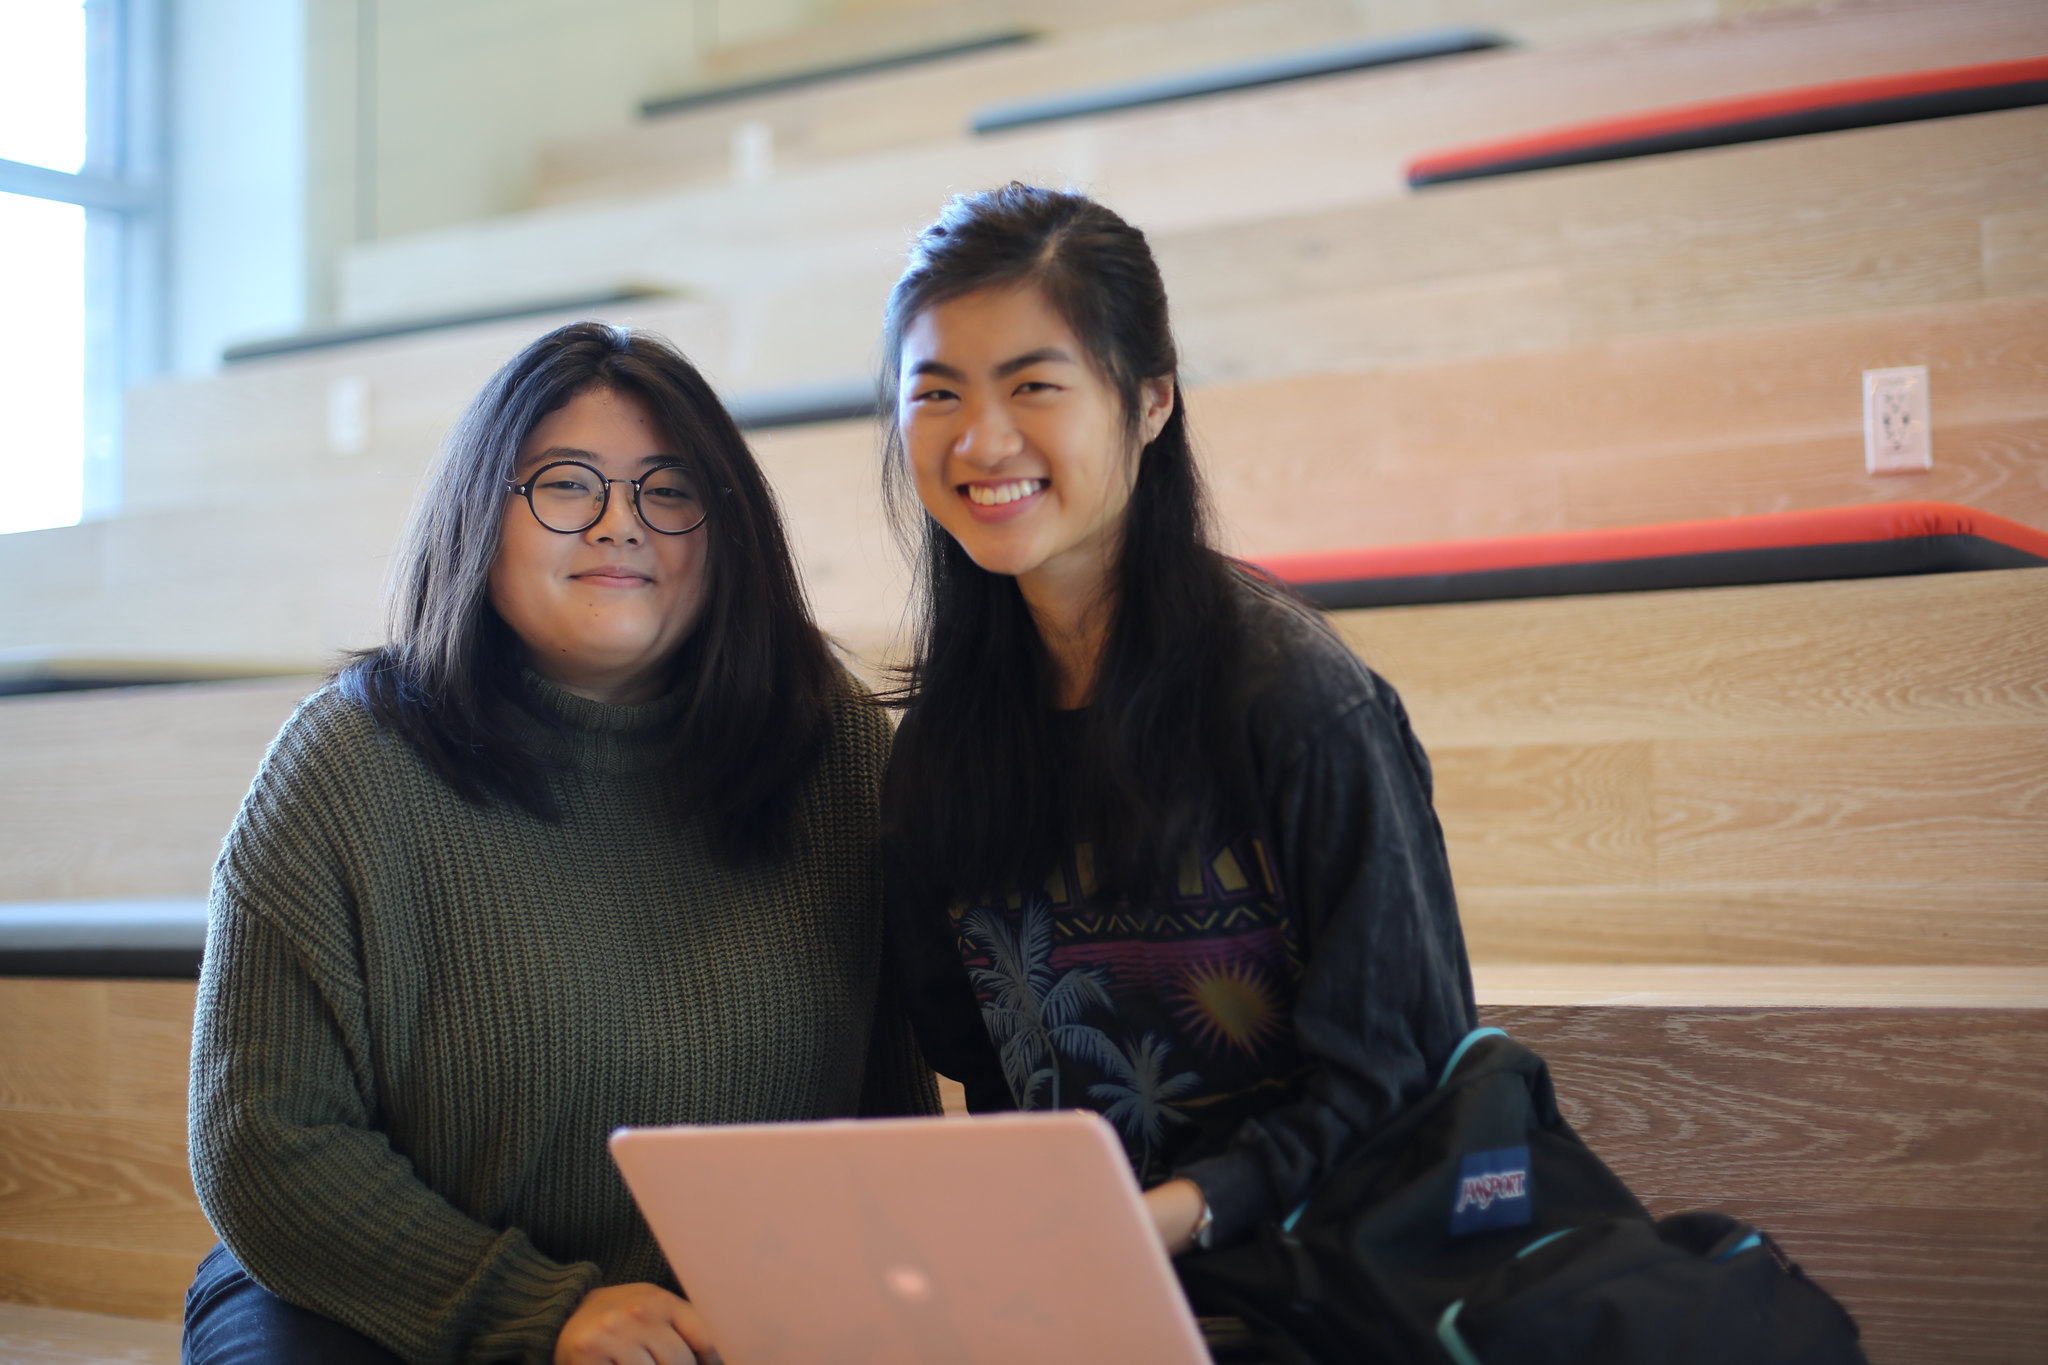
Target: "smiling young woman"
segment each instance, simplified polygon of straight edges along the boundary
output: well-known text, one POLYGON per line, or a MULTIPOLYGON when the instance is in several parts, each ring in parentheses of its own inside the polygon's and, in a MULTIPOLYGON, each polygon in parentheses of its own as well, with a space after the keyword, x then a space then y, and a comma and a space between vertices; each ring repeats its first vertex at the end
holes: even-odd
POLYGON ((638 506, 644 497, 686 505, 677 525, 696 516, 704 501, 688 481, 687 464, 664 436, 646 402, 629 391, 590 387, 541 420, 525 443, 514 474, 530 491, 505 503, 500 549, 489 575, 491 605, 524 645, 529 666, 572 692, 596 700, 622 704, 649 701, 666 692, 671 662, 703 612, 706 537, 664 530, 638 506), (595 519, 575 533, 562 531, 594 515, 595 519), (652 488, 635 487, 635 479, 659 480, 652 488), (623 482, 630 493, 614 497, 610 491, 623 482), (542 522, 543 508, 559 525, 542 522))
MULTIPOLYGON (((981 570, 1015 579, 1058 669, 1063 706, 1085 702, 1087 665, 1107 624, 1108 593, 1136 467, 1123 453, 1130 436, 1121 396, 1041 291, 1028 287, 990 288, 933 303, 904 328, 900 364, 907 381, 899 402, 901 438, 920 502, 981 570)), ((1153 377, 1138 384, 1138 440, 1147 444, 1157 437, 1174 409, 1171 383, 1153 377)))
POLYGON ((1162 283, 1142 234, 1085 197, 1015 185, 954 200, 919 238, 889 303, 882 389, 891 423, 883 479, 918 566, 918 632, 882 802, 892 955, 921 1046, 937 1069, 964 1082, 971 1109, 1094 1106, 1118 1128, 1168 1250, 1227 1245, 1300 1204, 1375 1128, 1426 1088, 1475 1019, 1471 983, 1426 761, 1394 690, 1359 662, 1308 607, 1211 548, 1162 283))
POLYGON ((936 1112, 936 1092, 883 977, 875 795, 890 736, 885 716, 832 658, 808 614, 768 486, 730 418, 691 365, 658 338, 582 323, 541 337, 480 393, 425 482, 397 562, 388 646, 359 655, 293 715, 267 756, 217 864, 193 1047, 190 1156, 201 1203, 221 1237, 187 1299, 186 1361, 683 1363, 715 1355, 605 1151, 615 1126, 936 1112))

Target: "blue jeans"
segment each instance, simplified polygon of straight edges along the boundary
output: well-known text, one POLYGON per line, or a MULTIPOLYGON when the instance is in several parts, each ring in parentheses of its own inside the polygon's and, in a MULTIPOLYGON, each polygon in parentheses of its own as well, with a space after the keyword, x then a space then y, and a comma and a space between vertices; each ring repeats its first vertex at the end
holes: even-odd
POLYGON ((202 1260, 186 1297, 182 1351, 184 1365, 372 1365, 402 1365, 398 1357, 354 1330, 281 1299, 255 1282, 223 1245, 216 1245, 202 1260))

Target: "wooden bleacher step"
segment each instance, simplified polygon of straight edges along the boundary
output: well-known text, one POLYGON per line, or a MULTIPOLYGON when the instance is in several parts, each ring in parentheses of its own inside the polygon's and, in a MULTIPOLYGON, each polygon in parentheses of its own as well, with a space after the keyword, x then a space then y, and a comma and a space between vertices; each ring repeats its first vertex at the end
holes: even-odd
MULTIPOLYGON (((1657 1215, 1715 1207, 1764 1227, 1857 1317, 1869 1358, 1884 1365, 2011 1365, 2048 1334, 2048 1303, 2033 1291, 2048 1274, 2048 1237, 2035 1187, 2048 1151, 2048 968, 1899 968, 1529 964, 1478 961, 1473 968, 1482 1024, 1502 1028, 1547 1058, 1566 1118, 1657 1215)), ((964 1094, 942 1082, 949 1114, 964 1115, 964 1094)))
MULTIPOLYGON (((2032 109, 1796 138, 1448 186, 1425 195, 1315 204, 1258 177, 1319 181, 1314 151, 1265 156, 1236 204, 1257 205, 1257 217, 1226 220, 1213 194, 1175 202, 1108 183, 1096 186, 1151 235, 1174 303, 1187 376, 1199 384, 1537 350, 1628 336, 1971 301, 1990 295, 2040 292, 2022 257, 1995 245, 2037 218, 2048 186, 2048 110, 2032 109), (1879 220, 1865 210, 1867 187, 1880 182, 1893 197, 1879 220), (1672 228, 1645 234, 1646 219, 1672 228)), ((688 293, 702 321, 684 339, 730 392, 856 380, 871 359, 877 322, 907 236, 937 208, 931 184, 984 184, 1046 168, 1029 159, 996 175, 962 177, 941 158, 899 168, 921 191, 840 203, 858 173, 847 171, 828 195, 823 183, 775 185, 718 206, 667 199, 603 209, 561 210, 395 241, 350 263, 368 317, 489 305, 514 278, 525 293, 609 289, 630 278, 688 293), (743 352, 718 337, 718 323, 756 341, 743 352)))
POLYGON ((1763 1226, 1858 1318, 1870 1360, 1888 1365, 2008 1365, 2048 1338, 2048 1240, 2038 1177, 2048 1158, 2048 968, 1572 966, 1481 963, 1474 967, 1483 1023, 1501 1027, 1547 1057, 1567 1119, 1657 1214, 1716 1207, 1763 1226))
POLYGON ((212 863, 272 738, 300 700, 318 685, 318 678, 296 677, 235 683, 197 683, 0 699, 0 753, 6 756, 0 788, 0 880, 8 901, 57 902, 122 898, 145 900, 203 898, 208 892, 212 863))
POLYGON ((1430 759, 1469 942, 1475 960, 2048 965, 2048 569, 1336 612, 1337 630, 1401 691, 1430 759))
MULTIPOLYGON (((643 121, 629 130, 575 139, 543 149, 537 169, 536 200, 550 204, 724 182, 734 178, 733 142, 743 127, 765 131, 775 172, 966 135, 975 110, 991 103, 1153 78, 1260 54, 1361 40, 1383 32, 1386 22, 1309 0, 1270 0, 1263 4, 1215 6, 1201 12, 1066 28, 1049 25, 1041 13, 1030 17, 1037 40, 961 52, 948 60, 897 69, 880 81, 857 72, 783 91, 767 89, 707 104, 648 105, 643 121)), ((757 68, 746 82, 771 81, 757 68)))
MULTIPOLYGON (((1327 81, 1271 95, 1225 97, 1251 124, 1237 131, 1199 108, 1167 123, 1127 114, 1089 129, 1101 166, 1138 160, 1136 143, 1165 133, 1182 143, 1206 128, 1204 152, 1240 162, 1234 140, 1255 127, 1274 131, 1265 151, 1311 138, 1321 150, 1323 181, 1397 192, 1404 160, 1437 145, 1504 137, 1552 124, 1619 114, 1660 102, 1747 93, 1783 84, 1882 75, 1926 65, 1994 60, 2042 49, 2039 24, 2015 4, 1960 7, 1917 0, 1821 12, 1798 8, 1744 16, 1712 27, 1688 22, 1645 33, 1645 11, 1627 3, 1586 7, 1568 23, 1521 6, 1502 30, 1526 51, 1475 65, 1470 78, 1486 86, 1485 99, 1473 99, 1470 82, 1446 81, 1447 73, 1379 72, 1367 82, 1327 81), (1382 146, 1404 145, 1383 161, 1382 146)), ((748 124, 768 132, 778 177, 844 159, 963 140, 977 110, 987 105, 1174 75, 1252 56, 1388 37, 1405 27, 1470 22, 1470 12, 1341 12, 1315 2, 1222 7, 1166 23, 1051 34, 1042 42, 897 74, 880 83, 857 80, 652 120, 627 131, 577 139, 542 153, 536 194, 542 205, 646 194, 731 181, 735 131, 748 124)))
POLYGON ((7 1178, 0 1182, 0 1301, 143 1319, 176 1320, 198 1261, 215 1239, 193 1192, 186 1155, 186 1085, 195 990, 194 981, 122 981, 0 977, 0 1153, 5 1153, 7 1178))
MULTIPOLYGON (((1968 7, 1899 0, 1893 4, 1789 12, 1762 20, 1632 39, 1623 50, 1592 43, 1562 52, 1502 53, 1460 59, 1463 80, 1398 69, 1240 94, 983 140, 942 142, 826 162, 763 183, 570 205, 358 247, 344 264, 340 303, 346 321, 486 306, 514 279, 527 296, 614 288, 629 277, 721 298, 762 277, 763 251, 802 230, 813 260, 886 260, 935 209, 935 186, 978 186, 1020 177, 1084 183, 1154 234, 1402 198, 1404 160, 1432 146, 1742 90, 2048 52, 2048 21, 2038 6, 2012 0, 1969 0, 1968 7)), ((871 330, 878 292, 862 319, 871 330)))
MULTIPOLYGON (((2048 374, 2033 340, 2048 324, 2042 295, 2021 296, 1584 343, 1525 353, 1215 384, 1190 390, 1190 409, 1231 548, 1255 554, 1479 535, 1509 535, 1913 498, 1946 499, 2048 527, 2048 487, 2030 473, 2048 453, 2048 374), (1902 363, 1928 365, 1934 397, 1936 468, 1916 478, 1875 478, 1864 472, 1857 372, 1902 363)), ((213 379, 156 385, 131 396, 128 513, 118 521, 0 539, 0 572, 26 573, 59 552, 108 564, 104 581, 0 601, 0 631, 8 637, 164 651, 294 649, 308 666, 351 637, 318 634, 348 619, 373 632, 384 565, 420 469, 469 394, 521 338, 497 326, 241 365, 213 379), (190 570, 167 568, 164 546, 194 535, 191 503, 247 506, 262 555, 347 608, 307 613, 302 590, 272 609, 246 595, 217 605, 216 558, 195 554, 190 570), (366 450, 343 458, 326 451, 329 385, 352 375, 365 385, 374 417, 366 450)), ((864 651, 882 647, 896 628, 905 581, 877 502, 874 428, 862 420, 755 432, 752 439, 789 513, 812 598, 828 628, 864 651)), ((693 304, 632 316, 696 345, 693 304)))
POLYGON ((180 1324, 0 1301, 0 1363, 7 1365, 180 1365, 180 1324))

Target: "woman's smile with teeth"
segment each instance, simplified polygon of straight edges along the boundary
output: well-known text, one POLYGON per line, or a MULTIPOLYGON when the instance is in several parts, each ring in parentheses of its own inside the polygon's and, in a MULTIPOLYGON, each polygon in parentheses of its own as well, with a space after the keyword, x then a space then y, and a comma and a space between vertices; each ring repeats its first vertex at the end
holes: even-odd
POLYGON ((994 484, 971 483, 964 486, 969 499, 978 505, 991 506, 1006 504, 1028 496, 1041 490, 1049 485, 1049 479, 1020 479, 994 484))

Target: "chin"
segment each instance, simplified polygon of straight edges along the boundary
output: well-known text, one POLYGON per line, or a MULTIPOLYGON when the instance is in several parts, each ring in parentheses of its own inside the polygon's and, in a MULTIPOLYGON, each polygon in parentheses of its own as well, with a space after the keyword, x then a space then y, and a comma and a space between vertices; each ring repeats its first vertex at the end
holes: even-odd
POLYGON ((634 632, 585 636, 566 642, 564 652, 581 669, 596 671, 632 670, 644 666, 655 654, 660 640, 650 633, 634 632))
POLYGON ((1019 577, 1039 567, 1045 562, 1046 556, 1035 546, 998 543, 991 544, 979 537, 965 538, 955 537, 972 561, 984 571, 1002 576, 1019 577))

